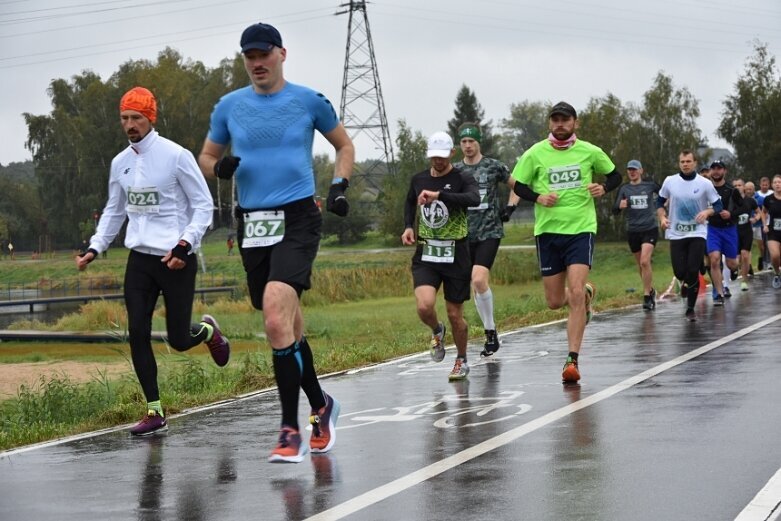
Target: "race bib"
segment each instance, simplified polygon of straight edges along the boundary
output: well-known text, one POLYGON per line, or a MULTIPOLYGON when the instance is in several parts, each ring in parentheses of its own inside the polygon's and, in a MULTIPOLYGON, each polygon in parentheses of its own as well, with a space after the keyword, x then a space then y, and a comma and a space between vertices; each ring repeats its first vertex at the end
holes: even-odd
POLYGON ((126 210, 130 213, 148 214, 159 213, 160 207, 160 196, 156 187, 128 187, 127 196, 127 205, 126 210))
POLYGON ((781 231, 781 219, 777 218, 776 218, 774 219, 773 220, 773 230, 776 231, 781 231))
POLYGON ((468 210, 474 211, 479 210, 484 210, 488 208, 488 204, 487 197, 488 190, 485 188, 479 188, 480 200, 480 205, 472 207, 468 207, 468 210))
POLYGON ((571 165, 569 166, 549 168, 548 173, 549 187, 551 191, 565 190, 567 189, 580 188, 582 185, 582 176, 580 168, 580 165, 571 165))
POLYGON ((242 248, 265 247, 280 243, 284 237, 285 225, 284 211, 279 211, 256 211, 245 214, 244 219, 244 237, 242 243, 242 248))
POLYGON ((648 195, 637 195, 635 196, 630 196, 630 208, 635 209, 648 209, 648 195))
POLYGON ((455 247, 455 240, 440 240, 426 239, 423 249, 421 260, 428 262, 441 263, 454 263, 455 247))
POLYGON ((738 225, 744 225, 748 223, 749 221, 749 215, 747 214, 740 214, 738 218, 738 225))
POLYGON ((678 222, 675 226, 675 231, 682 233, 687 233, 696 231, 698 226, 696 222, 678 222))

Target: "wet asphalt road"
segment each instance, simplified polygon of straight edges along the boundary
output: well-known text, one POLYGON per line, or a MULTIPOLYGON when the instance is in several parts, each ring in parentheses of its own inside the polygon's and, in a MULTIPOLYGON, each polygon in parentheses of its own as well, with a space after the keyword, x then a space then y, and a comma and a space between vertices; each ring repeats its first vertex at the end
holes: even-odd
MULTIPOLYGON (((265 459, 276 440, 279 405, 274 391, 172 419, 168 435, 135 440, 124 430, 0 455, 0 521, 61 520, 293 520, 310 519, 391 520, 733 520, 781 466, 781 383, 781 291, 771 289, 766 274, 745 293, 737 292, 724 308, 714 308, 708 295, 698 299, 698 322, 685 322, 681 301, 662 301, 653 313, 638 308, 598 314, 587 328, 581 359, 581 385, 565 386, 559 380, 566 347, 564 322, 504 334, 502 348, 493 359, 479 360, 477 344, 470 346, 471 373, 468 382, 450 383, 446 379, 454 357, 452 349, 440 365, 423 355, 323 380, 324 388, 343 403, 336 445, 331 454, 307 456, 302 464, 268 464, 265 459)), ((309 407, 302 400, 300 421, 309 407)))

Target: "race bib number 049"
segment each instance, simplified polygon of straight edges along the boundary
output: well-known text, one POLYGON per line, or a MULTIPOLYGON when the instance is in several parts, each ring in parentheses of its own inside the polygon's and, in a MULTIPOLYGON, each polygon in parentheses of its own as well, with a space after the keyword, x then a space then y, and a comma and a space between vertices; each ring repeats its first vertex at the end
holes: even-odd
POLYGON ((241 248, 265 247, 280 243, 284 237, 285 225, 284 211, 256 211, 245 214, 244 223, 244 235, 241 248))
POLYGON ((551 191, 563 190, 576 188, 580 188, 582 185, 582 175, 579 165, 569 165, 571 166, 555 167, 548 169, 549 187, 551 191))
POLYGON ((160 205, 160 196, 156 187, 129 187, 127 194, 127 211, 133 213, 159 213, 160 205))
POLYGON ((421 260, 426 262, 441 263, 453 263, 454 261, 455 249, 454 240, 437 240, 427 239, 423 247, 421 260))

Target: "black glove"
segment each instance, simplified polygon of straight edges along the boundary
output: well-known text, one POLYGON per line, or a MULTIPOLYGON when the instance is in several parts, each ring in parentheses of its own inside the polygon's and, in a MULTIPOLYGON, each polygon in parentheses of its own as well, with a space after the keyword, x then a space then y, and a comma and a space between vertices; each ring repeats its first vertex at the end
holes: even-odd
POLYGON ((326 209, 331 212, 341 217, 347 216, 349 209, 349 204, 344 194, 349 185, 349 181, 344 178, 338 178, 331 184, 326 203, 326 209))
POLYGON ((184 240, 180 240, 176 246, 171 250, 172 256, 186 262, 187 260, 188 254, 192 246, 188 242, 184 240))
POLYGON ((507 205, 500 213, 500 218, 502 222, 507 222, 509 221, 512 214, 515 210, 517 206, 515 205, 507 205))
POLYGON ((218 178, 225 179, 231 179, 240 163, 240 157, 232 156, 224 156, 214 164, 214 173, 218 178))

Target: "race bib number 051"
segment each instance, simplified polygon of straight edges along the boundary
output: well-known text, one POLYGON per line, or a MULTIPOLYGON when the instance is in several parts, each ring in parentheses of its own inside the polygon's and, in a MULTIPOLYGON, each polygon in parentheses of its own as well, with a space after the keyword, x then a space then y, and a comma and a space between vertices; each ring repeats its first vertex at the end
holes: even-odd
POLYGON ((423 261, 437 263, 453 263, 454 261, 455 249, 454 240, 439 240, 427 239, 423 247, 421 260, 423 261))
POLYGON ((244 237, 242 243, 242 248, 265 247, 280 243, 284 237, 285 225, 284 211, 256 211, 245 214, 244 223, 244 237))
POLYGON ((156 187, 129 187, 127 193, 127 211, 131 213, 159 213, 160 205, 160 196, 156 187))
POLYGON ((569 165, 571 166, 557 167, 548 169, 549 187, 551 191, 564 190, 582 187, 582 175, 579 165, 569 165))

